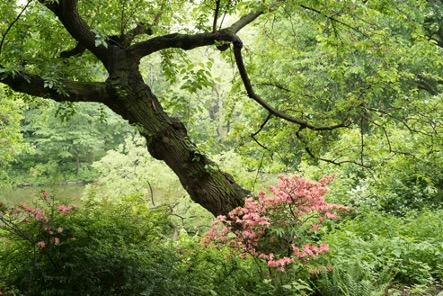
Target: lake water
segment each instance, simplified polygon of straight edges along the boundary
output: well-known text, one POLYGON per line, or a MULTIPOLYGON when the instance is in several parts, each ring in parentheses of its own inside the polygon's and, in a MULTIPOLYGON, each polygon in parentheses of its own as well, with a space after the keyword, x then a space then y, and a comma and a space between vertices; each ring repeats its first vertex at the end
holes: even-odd
POLYGON ((51 185, 39 187, 30 186, 30 187, 15 188, 13 189, 0 192, 0 201, 10 205, 15 204, 26 202, 30 203, 34 199, 39 196, 41 191, 46 191, 55 196, 57 200, 75 202, 79 200, 82 195, 85 185, 81 184, 65 184, 61 185, 51 185))

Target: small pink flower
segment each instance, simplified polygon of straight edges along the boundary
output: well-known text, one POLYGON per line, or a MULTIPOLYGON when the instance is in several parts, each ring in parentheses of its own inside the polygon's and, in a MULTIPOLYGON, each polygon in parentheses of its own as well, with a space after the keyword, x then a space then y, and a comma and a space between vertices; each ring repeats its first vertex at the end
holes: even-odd
POLYGON ((36 244, 38 248, 43 249, 46 247, 46 243, 43 241, 38 241, 40 242, 36 242, 38 243, 36 244))
POLYGON ((320 245, 319 249, 319 253, 328 252, 329 250, 329 245, 326 243, 324 243, 320 245))
POLYGON ((319 275, 323 270, 323 268, 319 267, 315 267, 311 269, 308 272, 312 275, 319 275))
POLYGON ((60 238, 58 237, 54 237, 53 240, 54 245, 59 245, 60 243, 60 238))
POLYGON ((294 255, 299 258, 301 259, 305 257, 304 251, 303 253, 300 249, 300 248, 297 247, 293 245, 292 247, 294 255))
POLYGON ((29 214, 31 215, 29 216, 33 216, 36 221, 45 222, 47 222, 47 218, 45 214, 43 209, 37 208, 32 208, 22 204, 21 209, 29 214))
POLYGON ((46 191, 42 191, 41 194, 42 198, 46 200, 49 196, 49 193, 46 191))
POLYGON ((63 205, 58 205, 57 208, 58 211, 63 214, 67 214, 75 207, 71 205, 67 205, 61 204, 63 205))
POLYGON ((330 212, 326 212, 325 215, 327 218, 333 219, 337 219, 338 217, 338 216, 330 212))
POLYGON ((275 260, 269 260, 267 264, 269 268, 270 267, 277 267, 279 271, 283 271, 282 272, 285 270, 285 266, 295 261, 291 258, 287 257, 283 257, 283 258, 275 260))
POLYGON ((313 231, 317 231, 321 226, 320 224, 313 224, 312 223, 311 228, 313 231))
POLYGON ((277 261, 271 260, 269 260, 267 264, 269 268, 270 267, 278 267, 278 265, 277 261))
POLYGON ((64 230, 62 227, 58 227, 57 230, 58 233, 62 233, 64 230))

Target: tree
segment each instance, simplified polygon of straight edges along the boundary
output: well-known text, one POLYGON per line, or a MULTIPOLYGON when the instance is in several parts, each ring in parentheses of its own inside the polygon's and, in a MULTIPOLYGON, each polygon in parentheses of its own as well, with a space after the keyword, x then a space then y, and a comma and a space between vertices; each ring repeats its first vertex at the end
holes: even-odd
POLYGON ((94 175, 91 165, 105 155, 106 151, 117 147, 128 134, 135 132, 120 118, 114 115, 112 111, 105 109, 94 103, 84 103, 71 109, 71 105, 65 106, 50 101, 36 100, 34 104, 29 103, 21 124, 22 133, 26 142, 34 149, 28 153, 23 153, 16 158, 8 173, 11 176, 16 176, 16 180, 21 183, 46 184, 49 175, 55 178, 53 182, 61 177, 67 180, 90 180, 94 175), (31 179, 22 176, 32 175, 31 179))
MULTIPOLYGON (((196 4, 185 1, 108 1, 46 0, 28 1, 24 6, 19 0, 0 4, 2 16, 13 21, 5 25, 0 45, 1 63, 0 81, 16 91, 61 102, 98 102, 104 104, 131 123, 138 126, 141 134, 146 138, 149 151, 154 158, 164 161, 177 175, 191 198, 215 215, 228 213, 232 209, 243 204, 247 191, 236 183, 230 175, 217 168, 190 140, 185 126, 177 119, 165 112, 160 101, 145 82, 140 71, 140 61, 160 52, 164 55, 172 55, 177 49, 184 50, 212 46, 223 52, 232 47, 235 62, 247 96, 267 112, 267 118, 256 133, 261 130, 270 118, 279 118, 298 127, 297 137, 302 141, 308 141, 313 137, 305 131, 321 132, 335 130, 359 123, 351 112, 356 106, 345 108, 327 120, 312 120, 315 116, 297 112, 283 112, 263 98, 255 91, 244 62, 242 52, 243 42, 238 32, 264 14, 266 20, 288 17, 288 11, 308 11, 334 25, 340 25, 366 38, 367 33, 360 30, 358 20, 346 16, 356 13, 364 17, 387 11, 386 27, 390 26, 390 9, 399 3, 388 4, 382 1, 367 5, 366 1, 348 4, 334 4, 332 0, 320 6, 319 1, 202 1, 196 4), (184 14, 178 14, 180 10, 191 11, 191 16, 198 17, 198 23, 190 29, 188 20, 184 14), (227 14, 233 16, 237 14, 244 14, 238 20, 223 28, 222 23, 227 14), (184 33, 170 33, 175 27, 184 33), (66 49, 64 44, 71 44, 73 49, 66 49), (207 26, 209 18, 213 19, 212 26, 207 26), (3 51, 7 39, 9 50, 3 51), (156 34, 147 40, 144 36, 156 34), (340 20, 343 15, 346 21, 340 20)), ((413 1, 405 5, 409 12, 415 9, 413 1)), ((320 110, 327 111, 328 105, 319 101, 320 110)), ((398 31, 409 29, 399 26, 398 31)), ((305 150, 314 156, 310 149, 305 150)))
MULTIPOLYGON (((23 117, 24 106, 22 98, 11 95, 9 92, 2 87, 0 87, 0 167, 5 168, 9 167, 15 156, 29 148, 29 146, 25 142, 20 131, 20 122, 23 117)), ((0 188, 9 183, 9 176, 2 170, 0 173, 0 188)))

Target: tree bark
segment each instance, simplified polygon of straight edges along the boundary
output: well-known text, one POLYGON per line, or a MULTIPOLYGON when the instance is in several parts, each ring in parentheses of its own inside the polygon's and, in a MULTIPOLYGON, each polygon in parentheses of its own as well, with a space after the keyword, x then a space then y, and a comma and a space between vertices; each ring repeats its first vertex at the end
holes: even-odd
POLYGON ((108 93, 113 99, 106 103, 112 110, 126 119, 132 124, 139 126, 141 134, 146 138, 148 150, 153 157, 163 161, 172 169, 191 198, 216 216, 227 213, 236 207, 243 205, 244 199, 249 193, 235 182, 231 175, 221 171, 218 167, 196 148, 188 136, 185 126, 177 119, 169 116, 164 111, 158 100, 149 87, 144 82, 138 68, 138 64, 133 59, 123 58, 118 58, 118 63, 113 65, 110 77, 107 81, 108 93))

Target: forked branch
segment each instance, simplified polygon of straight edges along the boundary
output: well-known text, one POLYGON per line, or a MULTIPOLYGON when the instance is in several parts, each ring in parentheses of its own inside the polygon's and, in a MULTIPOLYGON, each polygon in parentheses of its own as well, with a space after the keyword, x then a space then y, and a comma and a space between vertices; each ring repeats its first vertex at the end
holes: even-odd
POLYGON ((103 45, 96 46, 96 35, 81 17, 78 12, 77 5, 77 0, 60 0, 56 1, 38 0, 49 9, 57 16, 63 25, 75 40, 90 51, 107 65, 108 52, 105 46, 103 45))
POLYGON ((188 50, 199 47, 212 45, 219 41, 225 41, 229 42, 233 40, 233 36, 240 30, 260 16, 262 12, 258 12, 250 13, 242 17, 236 22, 229 27, 220 30, 215 32, 208 32, 193 34, 184 34, 176 33, 155 37, 145 41, 137 43, 129 47, 128 49, 131 54, 137 58, 141 58, 161 50, 171 48, 178 48, 188 50))

